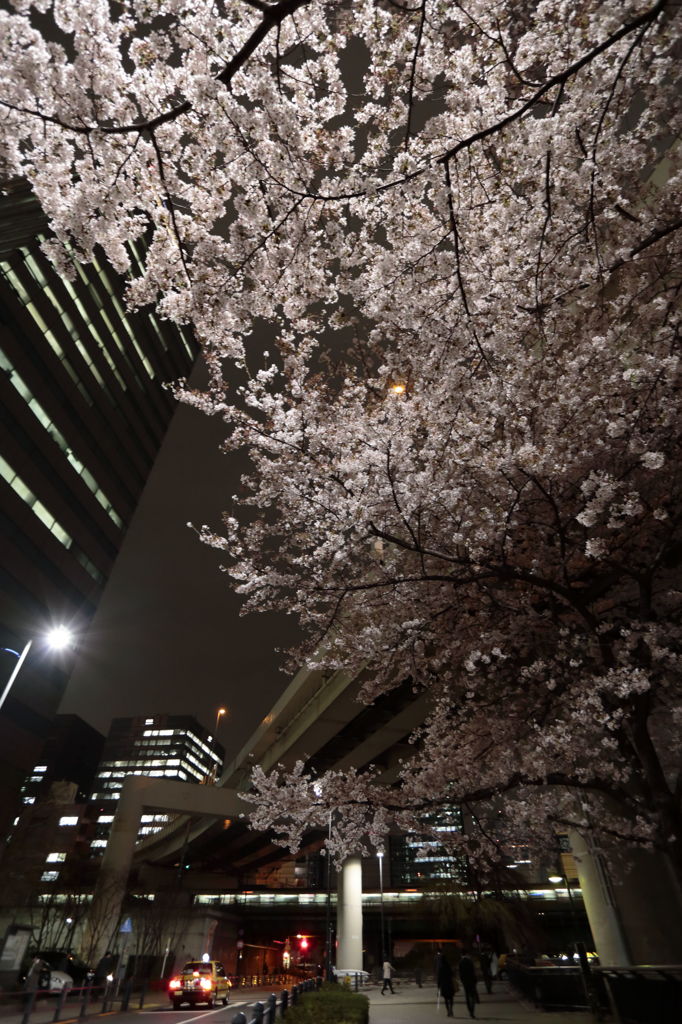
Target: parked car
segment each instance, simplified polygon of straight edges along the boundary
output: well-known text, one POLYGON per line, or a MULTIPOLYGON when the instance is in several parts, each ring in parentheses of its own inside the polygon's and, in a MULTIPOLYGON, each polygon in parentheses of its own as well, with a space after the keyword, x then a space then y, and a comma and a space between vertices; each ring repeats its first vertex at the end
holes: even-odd
POLYGON ((53 949, 39 951, 34 955, 49 964, 52 970, 68 974, 73 980, 73 986, 80 987, 87 985, 92 979, 94 972, 82 959, 70 951, 53 949))
POLYGON ((210 1009, 220 999, 225 1007, 228 1003, 231 984, 223 965, 217 961, 189 961, 169 982, 168 993, 174 1009, 178 1009, 183 1002, 192 1005, 203 1003, 210 1009))
POLYGON ((335 977, 339 982, 352 986, 358 985, 359 986, 366 984, 369 980, 369 973, 364 970, 340 969, 334 967, 333 972, 335 977))
POLYGON ((37 956, 34 956, 23 978, 23 984, 27 991, 58 993, 73 987, 73 978, 64 971, 53 969, 47 961, 37 956))

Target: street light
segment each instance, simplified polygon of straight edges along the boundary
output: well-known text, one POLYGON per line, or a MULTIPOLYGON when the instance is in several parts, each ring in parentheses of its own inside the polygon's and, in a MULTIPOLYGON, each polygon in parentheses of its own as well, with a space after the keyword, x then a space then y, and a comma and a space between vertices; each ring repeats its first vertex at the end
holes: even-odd
POLYGON ((384 915, 384 902, 383 879, 383 859, 384 855, 383 851, 378 851, 377 855, 379 862, 380 899, 380 917, 381 939, 381 946, 382 964, 386 959, 385 938, 384 915))
POLYGON ((573 895, 569 884, 568 879, 565 875, 553 874, 547 877, 550 884, 557 885, 563 884, 566 889, 569 901, 570 914, 572 929, 574 936, 573 943, 577 948, 579 944, 578 933, 578 920, 573 895))
MULTIPOLYGON (((0 648, 13 655, 17 658, 17 662, 0 696, 0 709, 1 709, 10 691, 33 644, 33 640, 29 640, 20 652, 8 647, 0 648)), ((72 643, 73 635, 67 627, 62 625, 53 628, 44 637, 47 646, 54 650, 63 650, 72 643)))
POLYGON ((216 720, 214 732, 217 739, 218 727, 219 729, 220 719, 227 713, 227 709, 224 707, 220 707, 217 711, 216 716, 216 720))

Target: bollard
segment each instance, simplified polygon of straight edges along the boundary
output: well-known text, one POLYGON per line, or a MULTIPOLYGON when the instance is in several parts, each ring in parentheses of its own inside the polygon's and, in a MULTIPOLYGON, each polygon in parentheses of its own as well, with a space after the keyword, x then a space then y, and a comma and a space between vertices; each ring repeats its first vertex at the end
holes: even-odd
POLYGON ((283 1018, 286 1014, 288 1007, 289 995, 288 990, 284 989, 281 994, 281 1015, 283 1018))
POLYGON ((128 1010, 129 1001, 132 988, 132 979, 130 979, 123 985, 123 993, 121 998, 120 1011, 124 1012, 128 1010))
POLYGON ((61 989, 53 1017, 53 1023, 59 1021, 69 989, 66 986, 61 989))
POLYGON ((233 1018, 231 1024, 248 1024, 247 1018, 243 1012, 238 1012, 233 1018))
POLYGON ((146 994, 147 984, 147 979, 145 978, 142 982, 141 992, 140 990, 139 1004, 138 1008, 141 1009, 143 1008, 146 994))
POLYGON ((299 990, 298 985, 293 985, 291 989, 291 1003, 293 1007, 298 1002, 299 990))
POLYGON ((263 1024, 264 1008, 264 1004, 260 1001, 255 1003, 253 1009, 254 1015, 253 1019, 252 1024, 263 1024))
POLYGON ((266 1013, 267 1013, 268 1024, 274 1024, 275 1019, 276 1015, 276 996, 273 992, 268 998, 268 1005, 266 1013))
POLYGON ((83 989, 83 991, 79 1013, 79 1018, 85 1018, 87 1006, 92 997, 92 981, 83 989))
POLYGON ((21 1024, 28 1024, 28 1022, 35 1004, 37 993, 37 989, 32 989, 29 994, 25 999, 24 1011, 23 1012, 21 1024))

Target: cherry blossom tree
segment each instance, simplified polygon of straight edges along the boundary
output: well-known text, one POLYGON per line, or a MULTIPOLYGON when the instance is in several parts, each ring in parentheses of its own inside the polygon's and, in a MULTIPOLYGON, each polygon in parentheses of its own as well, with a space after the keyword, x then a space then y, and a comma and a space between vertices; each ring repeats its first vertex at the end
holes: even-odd
POLYGON ((226 451, 247 448, 253 466, 224 520, 224 533, 202 532, 220 550, 248 611, 277 607, 296 612, 307 634, 295 658, 363 673, 365 699, 373 700, 406 680, 431 692, 433 712, 414 739, 414 754, 390 786, 372 768, 318 777, 304 767, 254 777, 257 827, 275 824, 291 845, 336 809, 332 853, 379 844, 393 825, 419 831, 442 803, 461 805, 478 825, 475 836, 449 836, 481 857, 492 856, 515 833, 525 838, 576 825, 608 840, 653 844, 664 851, 682 879, 680 620, 680 324, 679 10, 670 0, 181 0, 16 0, 0 20, 6 77, 0 97, 3 173, 26 176, 51 219, 53 235, 44 246, 63 272, 98 246, 129 279, 130 304, 155 303, 161 315, 192 325, 204 347, 211 385, 184 398, 226 421, 226 451))

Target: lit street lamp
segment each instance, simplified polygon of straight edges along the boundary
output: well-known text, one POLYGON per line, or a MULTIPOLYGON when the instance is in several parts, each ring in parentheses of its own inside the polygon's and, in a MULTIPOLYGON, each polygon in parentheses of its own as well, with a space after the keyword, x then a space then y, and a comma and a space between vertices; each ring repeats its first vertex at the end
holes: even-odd
POLYGON ((220 707, 217 711, 216 716, 215 728, 214 730, 215 736, 217 739, 217 735, 221 718, 227 713, 227 709, 224 707, 220 707))
MULTIPOLYGON (((0 648, 8 653, 12 654, 17 658, 17 662, 0 696, 0 709, 1 709, 10 691, 33 644, 33 640, 28 640, 21 652, 8 647, 0 648)), ((71 632, 66 626, 58 626, 49 631, 43 639, 52 650, 62 650, 69 646, 74 638, 71 632)))
POLYGON ((563 875, 555 874, 548 876, 548 881, 552 884, 557 886, 561 884, 565 887, 569 901, 570 915, 573 934, 574 932, 573 942, 577 948, 579 927, 574 899, 567 877, 563 875))
POLYGON ((384 854, 381 850, 377 855, 379 862, 380 899, 380 918, 381 940, 381 949, 382 965, 386 960, 385 937, 384 914, 384 902, 383 879, 383 858, 384 854))

